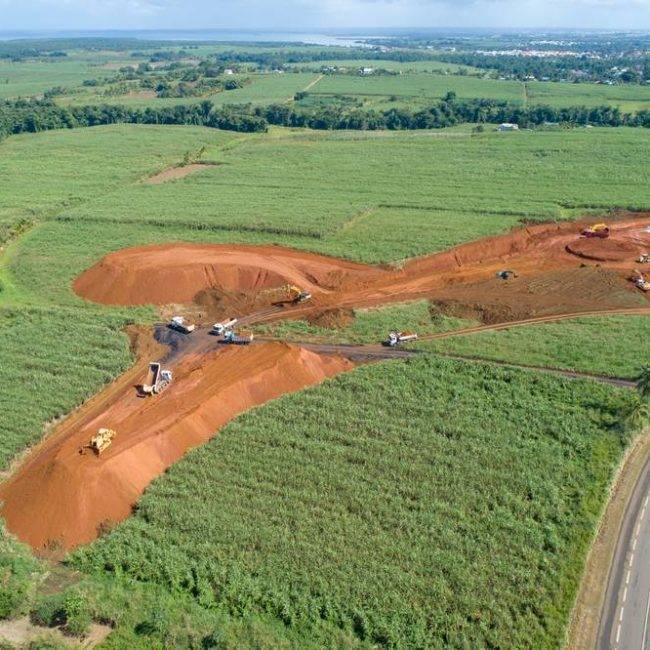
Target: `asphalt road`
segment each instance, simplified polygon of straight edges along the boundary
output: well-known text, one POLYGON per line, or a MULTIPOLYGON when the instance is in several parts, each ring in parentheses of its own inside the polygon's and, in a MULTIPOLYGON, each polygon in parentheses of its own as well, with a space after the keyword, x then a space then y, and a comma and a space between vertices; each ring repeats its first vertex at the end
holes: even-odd
POLYGON ((640 476, 628 505, 611 569, 599 634, 598 647, 602 649, 625 650, 650 650, 650 462, 648 460, 640 476))

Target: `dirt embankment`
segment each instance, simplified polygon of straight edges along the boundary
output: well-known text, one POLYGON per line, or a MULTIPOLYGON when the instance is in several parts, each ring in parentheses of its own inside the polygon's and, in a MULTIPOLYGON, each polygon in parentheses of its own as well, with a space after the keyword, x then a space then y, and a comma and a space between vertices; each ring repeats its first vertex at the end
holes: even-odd
POLYGON ((55 433, 34 451, 14 476, 0 487, 1 512, 10 531, 41 553, 57 553, 94 540, 102 529, 129 516, 133 506, 148 484, 191 448, 204 443, 234 416, 264 402, 317 383, 354 367, 350 361, 337 356, 323 356, 281 343, 270 343, 242 348, 228 348, 205 355, 187 355, 174 368, 174 383, 159 397, 139 398, 130 375, 117 394, 113 391, 109 400, 98 400, 96 406, 85 410, 74 426, 55 433), (100 427, 114 428, 119 434, 112 444, 100 457, 90 452, 80 454, 79 450, 100 427))
MULTIPOLYGON (((292 316, 309 317, 312 312, 376 305, 392 301, 425 298, 466 307, 469 313, 487 314, 488 321, 563 312, 568 306, 588 309, 633 307, 648 302, 626 279, 640 253, 650 249, 650 215, 640 215, 633 219, 615 222, 610 239, 584 239, 578 234, 585 223, 566 222, 531 226, 456 247, 451 250, 410 261, 400 270, 388 270, 275 246, 239 246, 174 244, 127 249, 108 255, 78 278, 73 288, 82 297, 109 305, 193 303, 212 315, 220 317, 233 310, 242 315, 252 313, 273 302, 271 289, 290 282, 314 294, 312 302, 292 310, 292 316), (505 283, 494 276, 501 269, 516 270, 518 277, 505 283), (570 251, 588 248, 596 263, 570 251)), ((286 318, 285 313, 268 318, 286 318)))

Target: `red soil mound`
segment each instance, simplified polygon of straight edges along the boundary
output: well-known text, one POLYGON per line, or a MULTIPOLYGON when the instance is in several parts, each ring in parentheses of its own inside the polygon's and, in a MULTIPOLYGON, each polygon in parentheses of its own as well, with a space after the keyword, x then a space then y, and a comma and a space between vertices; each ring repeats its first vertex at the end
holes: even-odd
POLYGON ((610 238, 606 239, 592 238, 581 238, 569 243, 566 247, 567 251, 577 256, 587 259, 605 262, 626 262, 633 263, 641 252, 646 252, 646 247, 641 243, 630 239, 610 238))
POLYGON ((290 283, 316 294, 340 287, 350 281, 364 281, 380 275, 380 270, 338 259, 272 246, 166 244, 122 250, 105 256, 100 262, 82 274, 74 283, 74 291, 82 297, 97 302, 116 305, 190 303, 198 293, 215 288, 224 292, 257 292, 290 283))
POLYGON ((15 475, 0 488, 1 512, 10 531, 41 553, 71 549, 96 538, 101 527, 128 518, 133 506, 148 484, 188 450, 209 440, 219 428, 236 415, 266 401, 317 383, 336 374, 354 368, 351 362, 339 357, 320 355, 281 343, 268 343, 244 348, 226 348, 205 356, 189 355, 174 367, 175 381, 161 397, 144 399, 137 397, 132 377, 106 400, 101 400, 77 419, 74 428, 63 426, 35 450, 15 475), (99 427, 113 428, 119 433, 112 445, 99 457, 91 453, 79 454, 79 447, 86 444, 99 427))

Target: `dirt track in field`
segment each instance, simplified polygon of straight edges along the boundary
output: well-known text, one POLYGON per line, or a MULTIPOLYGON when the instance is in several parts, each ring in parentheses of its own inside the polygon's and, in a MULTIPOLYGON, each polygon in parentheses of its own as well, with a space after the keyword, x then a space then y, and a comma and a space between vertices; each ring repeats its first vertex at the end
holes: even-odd
MULTIPOLYGON (((530 324, 583 313, 650 313, 650 299, 627 280, 637 255, 650 249, 650 214, 614 222, 611 239, 588 244, 589 252, 605 261, 588 260, 571 249, 585 244, 578 234, 582 224, 568 223, 535 226, 460 246, 446 252, 410 261, 400 269, 373 267, 275 246, 243 246, 173 244, 128 249, 108 255, 78 278, 73 287, 80 296, 109 305, 188 303, 206 318, 229 316, 232 309, 247 323, 302 317, 323 317, 327 312, 428 297, 450 313, 477 316, 494 329, 514 324, 530 324), (313 301, 293 306, 274 305, 275 288, 288 282, 313 292, 313 301), (496 271, 513 268, 519 276, 505 281, 495 278, 496 271)), ((354 367, 341 349, 311 350, 273 341, 245 347, 218 346, 204 329, 184 338, 166 354, 166 365, 174 371, 174 382, 160 397, 140 398, 135 386, 145 378, 146 362, 162 354, 147 346, 135 367, 71 416, 30 453, 11 478, 0 487, 1 512, 10 530, 39 553, 56 555, 91 540, 114 523, 125 519, 147 485, 191 448, 206 442, 233 416, 289 392, 296 391, 354 367), (118 437, 100 457, 78 451, 101 426, 118 430, 118 437)))
POLYGON ((156 185, 183 178, 191 174, 207 169, 213 165, 202 163, 192 163, 183 166, 171 167, 147 178, 144 182, 151 185, 156 185))

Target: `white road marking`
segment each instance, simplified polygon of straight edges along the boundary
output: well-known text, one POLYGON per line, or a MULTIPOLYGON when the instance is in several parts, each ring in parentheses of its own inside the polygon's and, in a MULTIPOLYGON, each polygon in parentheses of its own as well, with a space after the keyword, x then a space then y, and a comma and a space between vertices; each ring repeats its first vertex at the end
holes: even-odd
POLYGON ((648 502, 650 495, 647 495, 644 501, 643 508, 645 509, 648 503, 648 502))
POLYGON ((626 586, 624 590, 623 596, 622 599, 622 603, 625 603, 627 595, 628 587, 626 586))
POLYGON ((626 577, 626 582, 625 580, 626 587, 629 583, 631 573, 631 571, 632 570, 628 569, 626 577))
POLYGON ((643 639, 641 647, 641 650, 645 650, 646 641, 647 637, 648 619, 650 612, 650 593, 649 591, 645 619, 644 626, 643 639))
POLYGON ((615 643, 618 644, 619 642, 620 635, 621 629, 621 624, 619 623, 617 628, 616 639, 615 643))
POLYGON ((622 622, 623 617, 624 613, 624 606, 622 606, 620 612, 619 618, 619 622, 622 622))
POLYGON ((638 538, 635 538, 633 542, 632 548, 633 552, 635 550, 638 538))

